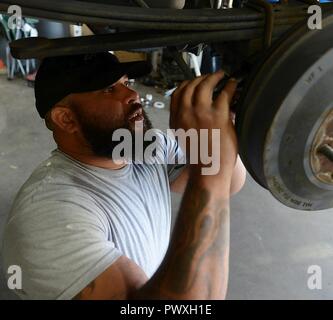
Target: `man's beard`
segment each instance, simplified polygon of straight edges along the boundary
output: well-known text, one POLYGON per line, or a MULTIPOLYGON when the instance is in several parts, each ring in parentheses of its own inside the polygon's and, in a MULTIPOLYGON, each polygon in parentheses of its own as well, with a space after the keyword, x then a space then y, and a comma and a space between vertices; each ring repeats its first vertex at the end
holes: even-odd
POLYGON ((142 123, 139 127, 141 132, 138 134, 132 124, 128 119, 124 119, 121 124, 111 124, 108 126, 103 126, 88 119, 77 112, 75 112, 79 122, 82 133, 84 137, 88 143, 95 156, 117 160, 119 159, 113 159, 114 150, 122 141, 114 141, 113 137, 116 130, 120 129, 124 129, 129 131, 131 137, 132 149, 131 155, 131 159, 127 159, 133 161, 137 160, 141 160, 139 156, 136 156, 136 152, 135 147, 136 143, 136 139, 140 138, 144 140, 142 142, 143 148, 143 152, 153 141, 145 141, 143 138, 148 129, 152 129, 152 124, 146 113, 142 109, 142 114, 144 119, 142 123))

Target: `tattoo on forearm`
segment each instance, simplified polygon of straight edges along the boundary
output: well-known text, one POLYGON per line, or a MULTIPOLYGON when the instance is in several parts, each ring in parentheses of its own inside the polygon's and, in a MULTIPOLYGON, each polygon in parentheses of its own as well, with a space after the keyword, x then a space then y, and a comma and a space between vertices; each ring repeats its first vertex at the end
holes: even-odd
POLYGON ((182 203, 178 220, 176 224, 170 247, 161 271, 160 278, 159 289, 162 296, 184 296, 192 290, 203 290, 207 299, 218 295, 226 281, 227 273, 227 266, 225 269, 225 264, 228 260, 229 244, 229 204, 224 200, 212 200, 209 190, 202 187, 191 185, 194 182, 189 182, 188 189, 186 192, 182 203))

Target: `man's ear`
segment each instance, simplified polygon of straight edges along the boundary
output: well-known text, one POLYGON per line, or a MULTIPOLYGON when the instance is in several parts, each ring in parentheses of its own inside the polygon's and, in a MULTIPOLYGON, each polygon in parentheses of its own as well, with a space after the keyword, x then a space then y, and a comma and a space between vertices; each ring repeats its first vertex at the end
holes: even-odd
POLYGON ((77 122, 74 114, 70 108, 60 105, 55 105, 53 109, 51 111, 51 118, 54 124, 58 126, 60 128, 68 133, 72 134, 76 132, 78 128, 77 122))

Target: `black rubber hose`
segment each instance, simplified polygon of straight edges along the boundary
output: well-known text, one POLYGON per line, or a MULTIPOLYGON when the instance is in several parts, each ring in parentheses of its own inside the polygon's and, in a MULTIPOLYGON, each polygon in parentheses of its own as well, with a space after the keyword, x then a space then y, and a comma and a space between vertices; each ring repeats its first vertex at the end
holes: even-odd
POLYGON ((112 19, 153 22, 175 22, 190 23, 203 22, 208 23, 234 21, 255 20, 261 16, 252 10, 242 9, 233 9, 232 13, 227 10, 197 9, 178 10, 172 9, 143 8, 135 7, 116 6, 98 3, 77 1, 73 0, 28 0, 6 0, 2 2, 8 5, 12 4, 33 9, 45 10, 55 12, 86 16, 92 16, 112 19))
MULTIPOLYGON (((252 29, 236 31, 197 32, 151 32, 148 34, 144 31, 139 32, 108 34, 104 34, 92 36, 53 39, 33 38, 20 39, 15 41, 10 44, 12 54, 15 58, 22 59, 38 58, 39 59, 49 56, 57 56, 73 54, 101 52, 111 50, 122 50, 135 49, 152 48, 181 45, 186 44, 193 45, 204 42, 207 43, 212 43, 224 41, 235 41, 259 38, 262 34, 262 29, 252 29)), ((289 27, 284 25, 275 27, 273 32, 274 36, 279 36, 287 30, 289 27)))
MULTIPOLYGON (((202 31, 225 30, 236 30, 261 27, 264 25, 264 15, 259 12, 255 12, 252 14, 259 19, 251 19, 247 21, 243 17, 238 21, 236 20, 227 22, 211 23, 180 23, 162 22, 154 23, 145 21, 119 20, 115 20, 107 18, 96 17, 89 15, 87 16, 61 13, 52 11, 35 9, 24 7, 23 12, 25 16, 29 16, 56 20, 72 22, 80 22, 90 24, 100 24, 109 25, 113 27, 121 27, 135 29, 164 30, 191 31, 202 31)), ((275 25, 280 25, 281 21, 290 25, 298 18, 304 18, 307 12, 297 11, 295 15, 288 16, 279 12, 276 13, 275 21, 275 25)), ((0 11, 7 11, 7 4, 0 3, 0 11)), ((239 9, 244 16, 248 16, 247 12, 252 10, 248 9, 239 9)), ((229 10, 219 10, 225 12, 229 10)), ((181 10, 185 12, 187 10, 181 10)))
MULTIPOLYGON (((87 16, 120 20, 143 21, 147 22, 190 23, 206 23, 211 24, 217 22, 246 21, 262 19, 263 14, 250 9, 242 8, 235 8, 231 10, 197 9, 176 10, 172 9, 140 8, 136 7, 116 6, 98 3, 77 1, 73 0, 12 0, 14 1, 6 0, 2 2, 8 5, 13 4, 33 9, 46 10, 52 12, 64 13, 82 16, 87 16)), ((281 6, 276 13, 281 14, 287 13, 291 10, 297 11, 302 7, 306 8, 306 6, 293 6, 290 10, 286 7, 285 9, 281 6)))

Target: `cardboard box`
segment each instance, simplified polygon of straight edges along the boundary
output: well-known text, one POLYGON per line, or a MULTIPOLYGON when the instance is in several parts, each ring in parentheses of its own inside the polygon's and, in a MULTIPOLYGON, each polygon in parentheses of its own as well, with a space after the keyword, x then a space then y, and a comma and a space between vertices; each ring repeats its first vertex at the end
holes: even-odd
POLYGON ((138 52, 120 51, 114 51, 113 53, 116 55, 120 62, 129 62, 138 61, 147 60, 147 55, 146 53, 138 52))

